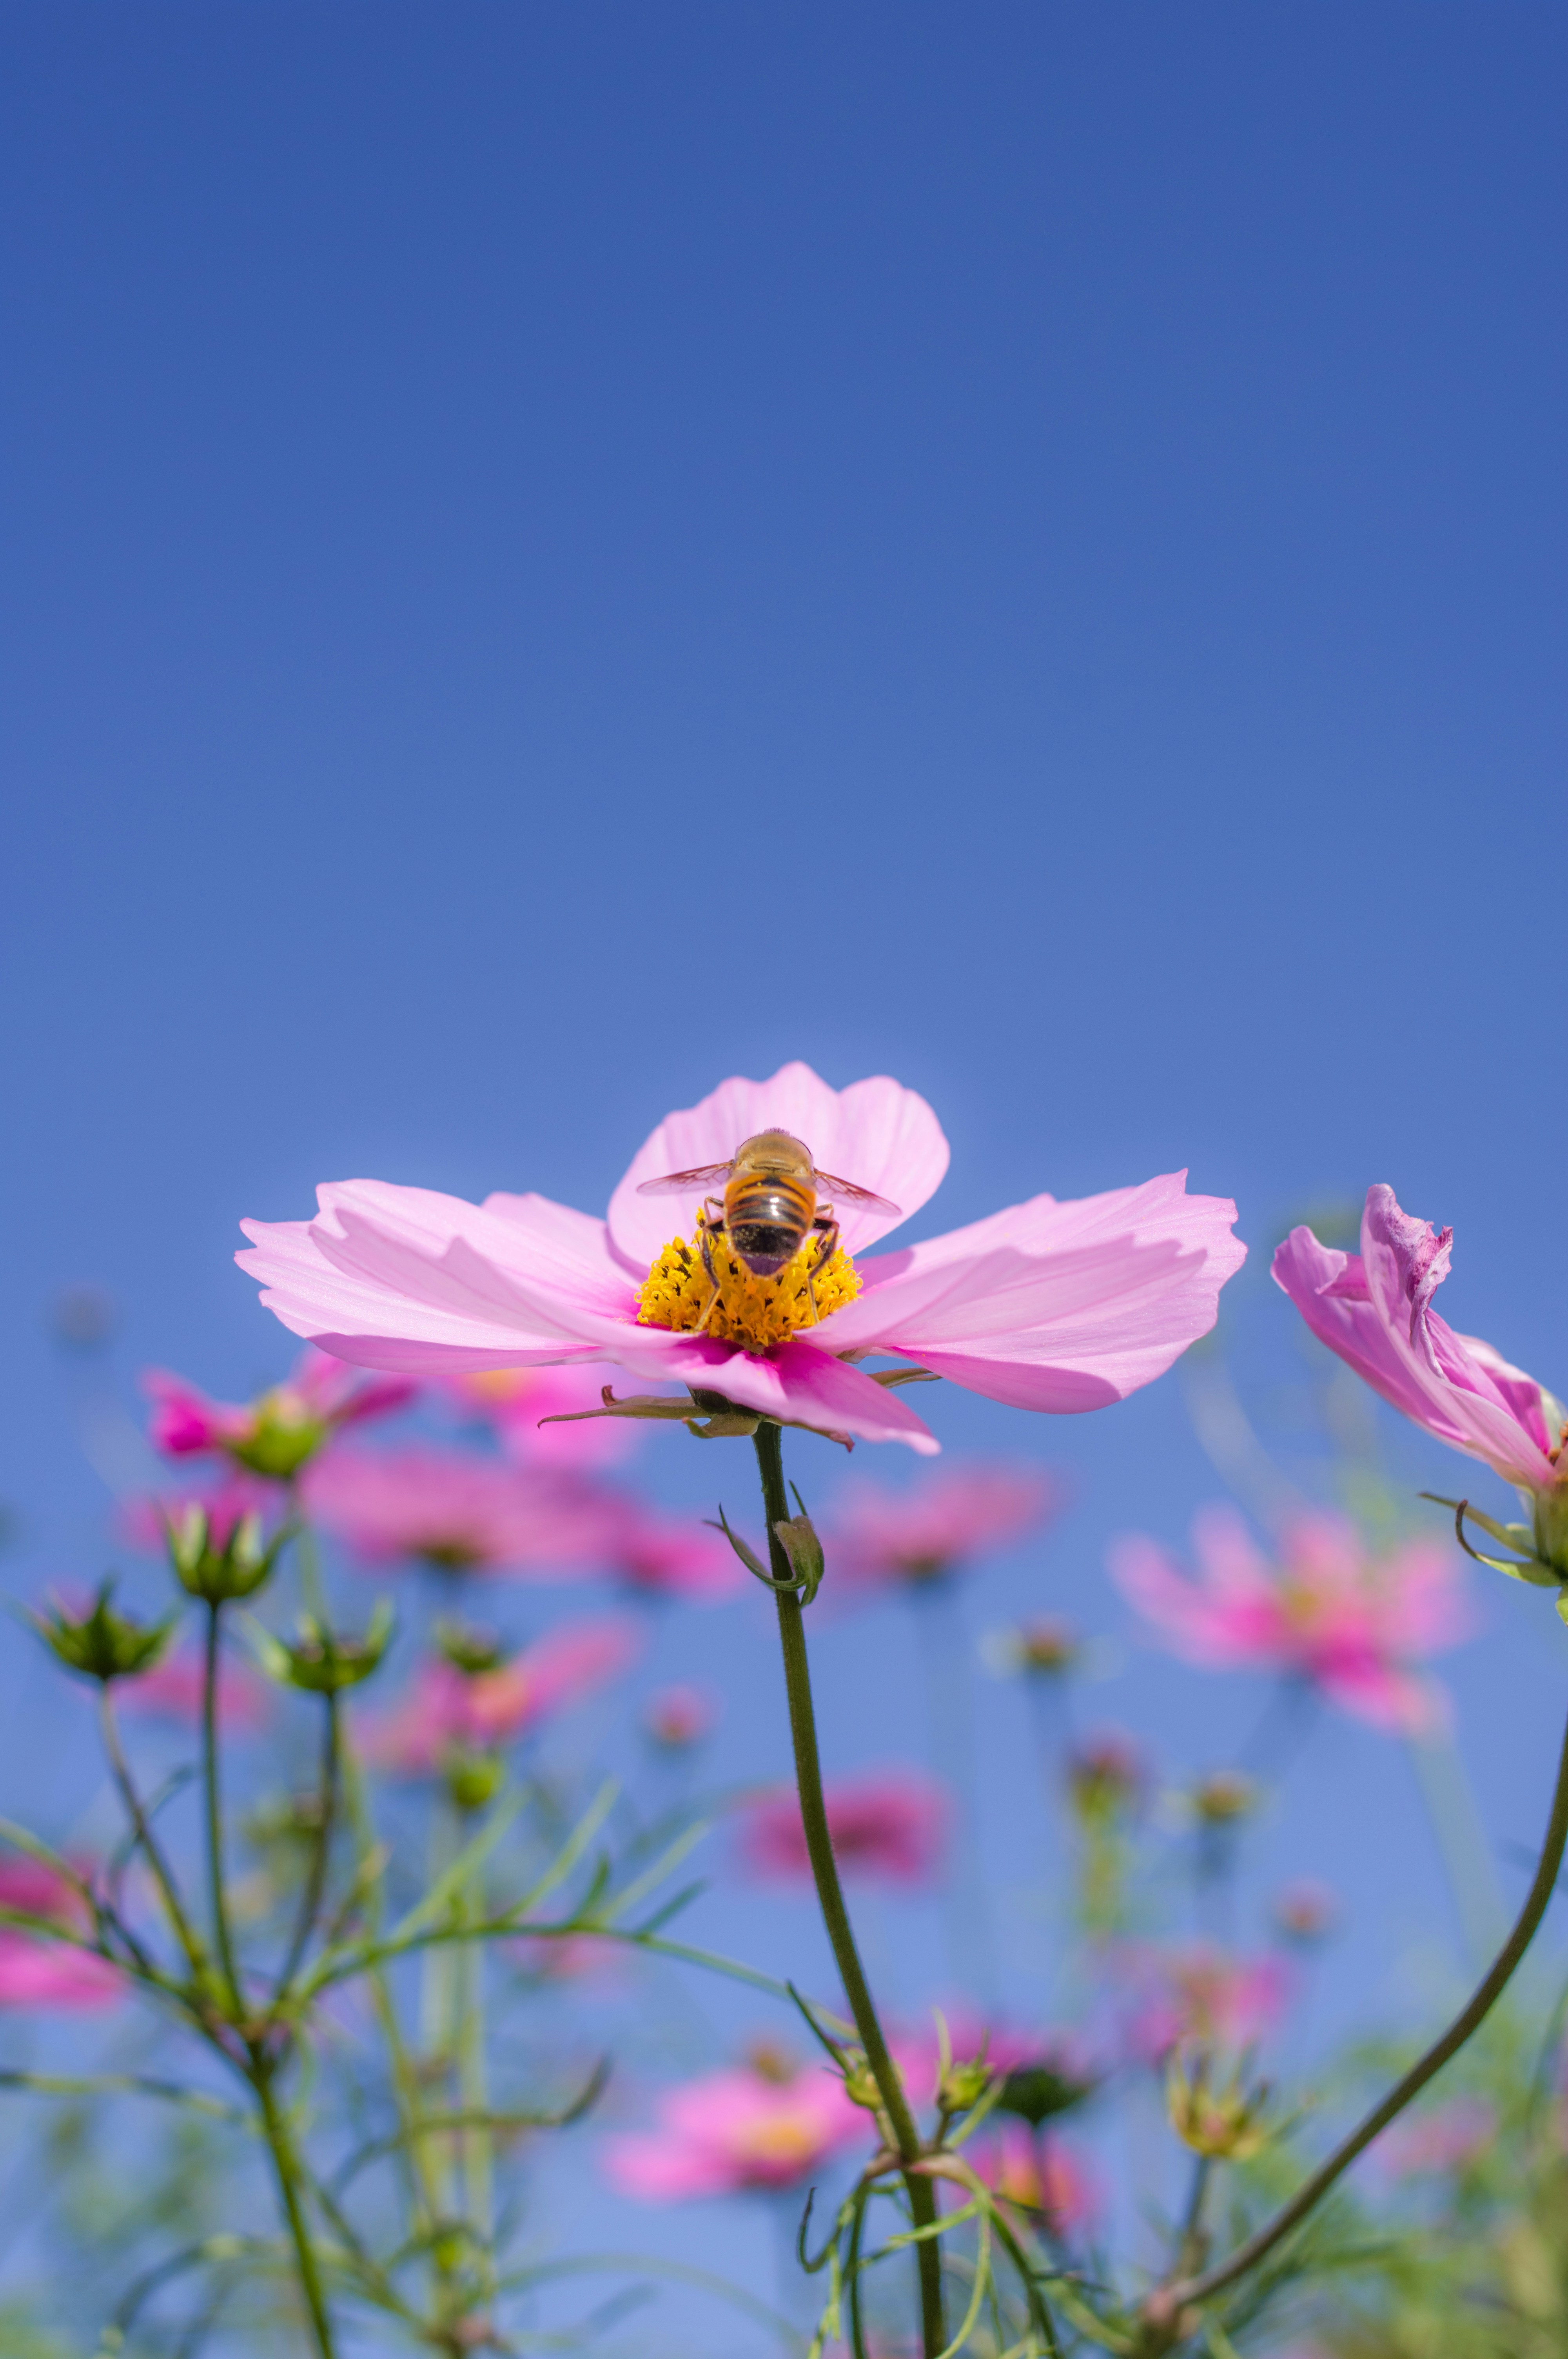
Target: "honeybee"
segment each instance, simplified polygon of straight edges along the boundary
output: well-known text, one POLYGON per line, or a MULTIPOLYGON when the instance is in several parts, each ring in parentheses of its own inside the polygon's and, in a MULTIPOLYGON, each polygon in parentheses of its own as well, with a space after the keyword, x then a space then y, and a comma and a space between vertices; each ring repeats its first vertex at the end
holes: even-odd
POLYGON ((759 1277, 776 1277, 814 1233, 820 1239, 805 1275, 814 1321, 818 1316, 813 1281, 827 1266, 838 1245, 841 1229, 833 1216, 833 1198, 897 1217, 900 1207, 874 1192, 815 1168, 811 1151, 802 1141, 782 1129, 769 1129, 744 1140, 730 1159, 641 1182, 637 1192, 651 1195, 681 1193, 723 1181, 723 1196, 708 1195, 700 1245, 704 1267, 713 1290, 698 1327, 704 1327, 719 1297, 719 1282, 711 1260, 711 1238, 723 1234, 745 1267, 759 1277))

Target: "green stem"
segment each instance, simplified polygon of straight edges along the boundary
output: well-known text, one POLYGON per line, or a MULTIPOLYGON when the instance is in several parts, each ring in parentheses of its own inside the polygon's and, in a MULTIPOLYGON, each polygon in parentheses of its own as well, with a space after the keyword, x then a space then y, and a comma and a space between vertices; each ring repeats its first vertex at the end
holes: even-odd
POLYGON ((217 1725, 222 1606, 218 1602, 209 1602, 202 1705, 203 1778, 211 1912, 214 1937, 235 2020, 243 2018, 244 2008, 229 1924, 224 1884, 217 1725))
POLYGON ((104 1751, 137 1843, 146 1858, 172 1928, 185 1955, 190 1973, 200 1984, 207 1972, 206 1955, 185 1911, 172 1873, 157 1841, 127 1765, 119 1734, 108 1682, 103 1684, 100 1700, 100 1724, 104 1751))
MULTIPOLYGON (((779 1585, 775 1592, 801 1817, 821 1913, 861 2046, 877 2085, 903 2171, 914 2227, 932 2227, 936 2220, 936 2190, 931 2179, 914 2168, 923 2153, 917 2125, 884 2036, 860 1959, 836 1864, 825 1804, 801 1602, 794 1587, 779 1585)), ((775 1527, 791 1517, 783 1469, 781 1428, 765 1419, 758 1424, 753 1441, 760 1469, 773 1578, 778 1584, 788 1584, 795 1577, 775 1527)), ((916 2244, 925 2359, 937 2359, 945 2347, 940 2251, 934 2236, 916 2244)))
POLYGON ((286 2121, 277 2105, 269 2070, 262 2066, 252 2077, 290 2235, 295 2249, 298 2277, 309 2316, 319 2359, 335 2359, 334 2340, 318 2260, 300 2202, 298 2168, 286 2121))
POLYGON ((1246 2274, 1301 2223, 1360 2154, 1417 2095, 1478 2028, 1522 1961, 1552 1897, 1568 1843, 1568 1733, 1565 1729, 1548 1825, 1533 1883, 1513 1930, 1465 2008, 1373 2111, 1363 2120, 1286 2205, 1229 2257, 1204 2274, 1164 2288, 1159 2298, 1162 2313, 1170 2313, 1204 2299, 1246 2274))
POLYGON ((276 1984, 275 2005, 285 2000, 304 1959, 320 1909, 329 1864, 338 1802, 341 1723, 339 1696, 330 1690, 324 1697, 325 1715, 322 1758, 319 1789, 321 1815, 310 1866, 292 1940, 276 1984))

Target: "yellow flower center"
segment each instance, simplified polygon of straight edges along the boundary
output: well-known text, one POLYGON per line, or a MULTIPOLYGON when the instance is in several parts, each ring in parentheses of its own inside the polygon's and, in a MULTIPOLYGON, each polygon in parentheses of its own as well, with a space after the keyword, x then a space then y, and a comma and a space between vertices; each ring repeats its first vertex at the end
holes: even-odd
POLYGON ((810 1276, 820 1252, 820 1238, 810 1234, 792 1259, 773 1277, 758 1277, 739 1258, 722 1230, 708 1233, 705 1215, 699 1213, 695 1240, 674 1239, 655 1258, 639 1292, 638 1322, 680 1332, 703 1332, 761 1354, 854 1299, 860 1290, 860 1279, 849 1255, 837 1246, 826 1265, 810 1276), (714 1274, 710 1279, 701 1254, 706 1234, 714 1274))

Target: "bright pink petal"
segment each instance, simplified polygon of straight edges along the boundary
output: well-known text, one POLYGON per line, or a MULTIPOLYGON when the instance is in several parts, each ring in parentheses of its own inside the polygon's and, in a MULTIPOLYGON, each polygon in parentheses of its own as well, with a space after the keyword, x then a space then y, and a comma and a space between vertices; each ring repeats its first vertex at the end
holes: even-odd
POLYGON ((705 1190, 694 1189, 689 1197, 644 1197, 636 1192, 643 1180, 729 1159, 747 1138, 766 1128, 783 1128, 804 1141, 818 1169, 885 1197, 900 1207, 895 1216, 835 1202, 845 1250, 857 1254, 921 1207, 940 1185, 950 1153, 935 1114, 925 1100, 890 1079, 875 1076, 836 1093, 801 1062, 788 1064, 765 1082, 731 1078, 694 1108, 670 1114, 648 1137, 611 1200, 609 1224, 615 1249, 639 1277, 677 1230, 687 1234, 705 1190))
POLYGON ((1074 1414, 1119 1399, 1160 1375, 1216 1321, 1219 1288, 1244 1260, 1246 1247, 1230 1234, 1236 1212, 1230 1201, 1184 1194, 1184 1173, 1069 1205, 1044 1196, 920 1245, 874 1259, 863 1267, 864 1292, 830 1321, 834 1347, 896 1352, 990 1397, 1034 1409, 1074 1414))
POLYGON ((0 2006, 33 2011, 85 2011, 114 2005, 127 1995, 125 1975, 106 1961, 86 1951, 56 1944, 11 1929, 0 1929, 0 2006))

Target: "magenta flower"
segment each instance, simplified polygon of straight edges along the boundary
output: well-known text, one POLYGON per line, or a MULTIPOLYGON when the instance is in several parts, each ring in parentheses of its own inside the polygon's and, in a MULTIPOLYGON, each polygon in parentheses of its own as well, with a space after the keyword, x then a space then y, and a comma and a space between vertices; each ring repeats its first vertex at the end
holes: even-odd
POLYGON ((871 2116, 846 2097, 841 2081, 824 2067, 797 2069, 764 2051, 745 2066, 711 2073, 665 2092, 659 2102, 660 2126, 653 2132, 624 2135, 608 2141, 605 2153, 606 2174, 621 2190, 645 2201, 667 2201, 750 2190, 794 2188, 849 2144, 866 2143, 875 2135, 871 2116))
POLYGON ((153 1404, 150 1432, 155 1447, 172 1457, 220 1455, 254 1474, 281 1479, 291 1477, 342 1426, 392 1411, 411 1400, 416 1388, 408 1381, 368 1380, 346 1369, 342 1359, 312 1350, 302 1354, 289 1378, 246 1406, 215 1403, 181 1377, 158 1369, 146 1371, 141 1381, 153 1404))
POLYGON ((1232 2051, 1249 2048, 1278 2022, 1290 1990, 1290 1974, 1284 1961, 1274 1954, 1248 1960, 1203 1942, 1161 1950, 1151 1946, 1125 1950, 1119 1963, 1134 2004, 1126 2028, 1130 2052, 1147 2060, 1157 2060, 1184 2043, 1232 2051))
POLYGON ((733 1596, 744 1588, 746 1576, 728 1541, 696 1518, 662 1516, 635 1500, 606 1501, 609 1534, 603 1553, 607 1567, 633 1591, 643 1596, 681 1598, 692 1603, 713 1603, 733 1596))
POLYGON ((1057 1502, 1057 1486, 1042 1470, 1001 1464, 936 1473, 897 1493, 865 1481, 844 1486, 825 1540, 834 1571, 867 1584, 902 1585, 935 1580, 1040 1527, 1057 1502))
MULTIPOLYGON (((92 2009, 115 2004, 124 1994, 124 1977, 110 1962, 26 1927, 0 1923, 0 2006, 37 2011, 92 2009)), ((46 1920, 79 1936, 89 1930, 88 1914, 72 1885, 44 1864, 24 1857, 0 1860, 0 1910, 46 1920)))
MULTIPOLYGON (((947 1830, 949 1810, 946 1791, 917 1769, 903 1767, 828 1785, 825 1796, 830 1832, 839 1868, 845 1875, 872 1875, 907 1885, 923 1881, 937 1867, 947 1830)), ((751 1805, 742 1817, 742 1852, 752 1872, 760 1877, 810 1883, 811 1870, 795 1791, 783 1789, 751 1805)))
POLYGON ((1199 1576, 1188 1578, 1153 1539, 1140 1535, 1119 1542, 1109 1554, 1111 1574, 1126 1596, 1184 1659, 1210 1667, 1271 1669, 1307 1679, 1332 1702, 1377 1725, 1410 1733, 1431 1727, 1444 1710, 1441 1691, 1415 1668, 1423 1657, 1457 1640, 1465 1632, 1462 1562, 1445 1546, 1422 1539, 1375 1556, 1346 1517, 1325 1512, 1302 1513, 1285 1526, 1277 1565, 1259 1551, 1236 1510, 1216 1506, 1200 1513, 1193 1526, 1199 1576))
POLYGON ((716 1699, 706 1690, 688 1684, 676 1684, 660 1690, 647 1701, 643 1717, 643 1728, 653 1743, 674 1753, 687 1750, 703 1740, 710 1733, 719 1712, 716 1699))
MULTIPOLYGON (((197 1650, 182 1648, 133 1677, 121 1680, 117 1690, 123 1708, 146 1716, 170 1720, 188 1727, 196 1727, 201 1716, 205 1680, 204 1660, 197 1650)), ((267 1719, 272 1690, 261 1680, 240 1665, 226 1661, 220 1664, 218 1681, 218 1709, 221 1723, 232 1734, 248 1734, 258 1730, 267 1719)))
POLYGON ((318 1460, 305 1477, 304 1498, 308 1513, 369 1563, 418 1560, 439 1570, 544 1579, 609 1559, 620 1530, 620 1516, 585 1490, 544 1473, 468 1453, 417 1445, 385 1453, 341 1447, 318 1460))
POLYGON ((1554 1586, 1568 1580, 1568 1413, 1545 1386, 1502 1359, 1489 1343, 1455 1333, 1432 1307, 1437 1288, 1449 1274, 1453 1233, 1404 1213, 1386 1184, 1368 1190, 1358 1256, 1326 1247, 1304 1226, 1294 1229, 1273 1256, 1272 1274, 1314 1332, 1398 1409, 1442 1440, 1487 1464, 1519 1490, 1532 1512, 1532 1527, 1499 1525, 1477 1514, 1480 1526, 1520 1549, 1527 1563, 1502 1567, 1554 1586))
POLYGON ((1011 1405, 1065 1414, 1106 1405, 1151 1382, 1216 1321, 1218 1288, 1244 1258, 1230 1202, 1185 1195, 1183 1174, 1066 1205, 1043 1195, 962 1230, 857 1265, 853 1257, 927 1201, 946 1169, 947 1147, 929 1105, 885 1077, 835 1092, 796 1063, 762 1083, 730 1079, 697 1108, 667 1116, 639 1150, 601 1222, 534 1196, 492 1195, 481 1206, 418 1189, 360 1180, 323 1186, 312 1222, 243 1224, 253 1247, 238 1256, 286 1326, 359 1364, 430 1375, 568 1362, 614 1362, 645 1378, 676 1382, 778 1421, 934 1451, 939 1445, 907 1403, 854 1363, 889 1353, 1011 1405), (720 1247, 715 1302, 698 1253, 703 1183, 695 1184, 675 1237, 668 1201, 639 1190, 663 1175, 727 1161, 751 1135, 779 1125, 804 1142, 818 1167, 893 1202, 899 1209, 841 1201, 838 1248, 816 1279, 816 1319, 806 1280, 811 1243, 777 1274, 762 1278, 720 1247))
POLYGON ((477 1673, 465 1673, 445 1659, 425 1662, 404 1698, 382 1712, 364 1716, 362 1741, 366 1757, 398 1774, 427 1775, 454 1751, 497 1749, 532 1732, 546 1720, 579 1703, 625 1671, 640 1649, 640 1635, 631 1616, 618 1615, 559 1625, 508 1661, 477 1673))

